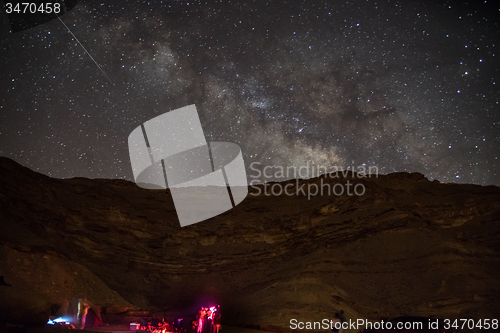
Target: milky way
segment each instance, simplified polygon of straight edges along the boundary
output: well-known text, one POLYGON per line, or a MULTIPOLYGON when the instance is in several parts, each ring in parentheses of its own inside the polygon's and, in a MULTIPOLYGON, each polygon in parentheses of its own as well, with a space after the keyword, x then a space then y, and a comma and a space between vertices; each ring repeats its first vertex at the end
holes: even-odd
POLYGON ((130 132, 140 124, 162 113, 196 103, 207 140, 239 143, 247 167, 253 162, 274 166, 300 166, 310 164, 328 166, 375 165, 381 174, 399 171, 421 172, 428 178, 448 182, 500 185, 499 164, 500 139, 499 74, 499 5, 487 2, 471 5, 440 1, 291 1, 230 1, 210 2, 180 1, 136 2, 132 1, 83 1, 61 18, 110 78, 111 84, 62 23, 56 20, 13 34, 3 13, 1 31, 0 155, 9 157, 39 172, 56 177, 122 178, 133 180, 126 140, 130 132))

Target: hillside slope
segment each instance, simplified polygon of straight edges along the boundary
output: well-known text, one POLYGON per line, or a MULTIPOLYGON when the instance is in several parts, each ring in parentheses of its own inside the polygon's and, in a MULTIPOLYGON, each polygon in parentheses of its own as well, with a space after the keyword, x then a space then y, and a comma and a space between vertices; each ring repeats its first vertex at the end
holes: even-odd
MULTIPOLYGON (((5 259, 11 251, 30 253, 32 262, 64 260, 83 267, 126 300, 110 295, 99 302, 131 303, 142 308, 193 311, 201 302, 216 301, 223 307, 225 321, 239 325, 271 325, 287 327, 291 318, 308 321, 332 317, 337 310, 344 309, 348 318, 364 318, 377 319, 405 314, 457 318, 499 318, 500 311, 500 188, 490 186, 444 184, 429 181, 420 174, 399 173, 370 178, 322 178, 328 184, 352 182, 365 184, 366 192, 361 196, 317 195, 309 199, 301 193, 292 196, 250 195, 238 206, 222 215, 184 228, 180 227, 169 191, 141 189, 129 181, 80 178, 61 180, 40 175, 6 158, 0 158, 0 243, 4 249, 0 273, 13 285, 26 283, 14 277, 22 263, 5 259)), ((76 294, 60 280, 49 281, 53 288, 76 294)), ((93 291, 92 285, 85 285, 85 291, 94 303, 102 292, 93 291)), ((318 179, 300 180, 307 185, 322 181, 318 179)))

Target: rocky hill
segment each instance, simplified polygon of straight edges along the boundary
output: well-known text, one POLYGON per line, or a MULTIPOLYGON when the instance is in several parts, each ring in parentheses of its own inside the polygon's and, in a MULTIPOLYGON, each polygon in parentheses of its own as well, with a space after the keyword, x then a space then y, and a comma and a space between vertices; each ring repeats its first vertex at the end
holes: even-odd
POLYGON ((288 327, 291 318, 308 321, 330 318, 340 309, 344 309, 347 318, 381 319, 405 314, 454 318, 500 318, 500 187, 446 184, 428 180, 418 173, 400 173, 368 178, 352 174, 289 182, 294 195, 273 196, 261 186, 250 189, 251 194, 237 207, 217 217, 184 228, 180 227, 169 190, 145 190, 128 181, 78 178, 61 180, 40 175, 6 158, 0 158, 0 273, 12 287, 0 286, 0 290, 25 290, 46 299, 49 304, 57 304, 68 298, 84 294, 96 304, 125 308, 132 305, 141 308, 191 312, 201 304, 217 302, 221 305, 225 322, 239 325, 288 327), (314 184, 345 185, 347 181, 365 186, 365 195, 309 195, 298 190, 301 185, 310 186, 314 184))

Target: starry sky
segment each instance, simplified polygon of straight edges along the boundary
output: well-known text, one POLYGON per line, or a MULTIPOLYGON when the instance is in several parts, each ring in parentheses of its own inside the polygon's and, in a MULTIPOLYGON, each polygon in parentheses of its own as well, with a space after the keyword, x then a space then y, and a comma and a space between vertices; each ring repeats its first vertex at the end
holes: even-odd
POLYGON ((240 144, 247 169, 252 162, 260 162, 262 166, 302 166, 307 164, 329 166, 377 166, 382 174, 401 171, 420 172, 430 179, 450 182, 500 186, 500 71, 500 3, 492 1, 273 1, 103 1, 81 0, 78 5, 60 17, 90 54, 91 59, 58 19, 12 34, 4 8, 0 20, 0 154, 44 174, 59 178, 80 177, 133 179, 127 143, 129 133, 142 123, 162 113, 196 103, 207 141, 226 141, 240 144))

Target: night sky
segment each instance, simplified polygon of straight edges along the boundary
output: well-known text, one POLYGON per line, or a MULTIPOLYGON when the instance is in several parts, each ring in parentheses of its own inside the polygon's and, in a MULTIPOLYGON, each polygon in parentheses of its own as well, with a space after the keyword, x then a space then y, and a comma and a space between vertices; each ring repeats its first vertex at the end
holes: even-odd
POLYGON ((500 185, 500 70, 500 7, 497 1, 462 3, 455 1, 226 1, 101 1, 81 0, 77 7, 60 17, 106 73, 106 77, 58 19, 23 31, 11 34, 4 8, 1 15, 0 38, 1 65, 0 82, 0 154, 44 174, 59 178, 77 177, 133 179, 127 143, 129 133, 142 123, 169 110, 196 103, 207 141, 226 141, 240 144, 249 176, 249 163, 260 162, 264 165, 299 166, 309 164, 329 166, 376 165, 381 173, 406 171, 423 173, 428 178, 448 182, 500 185))

